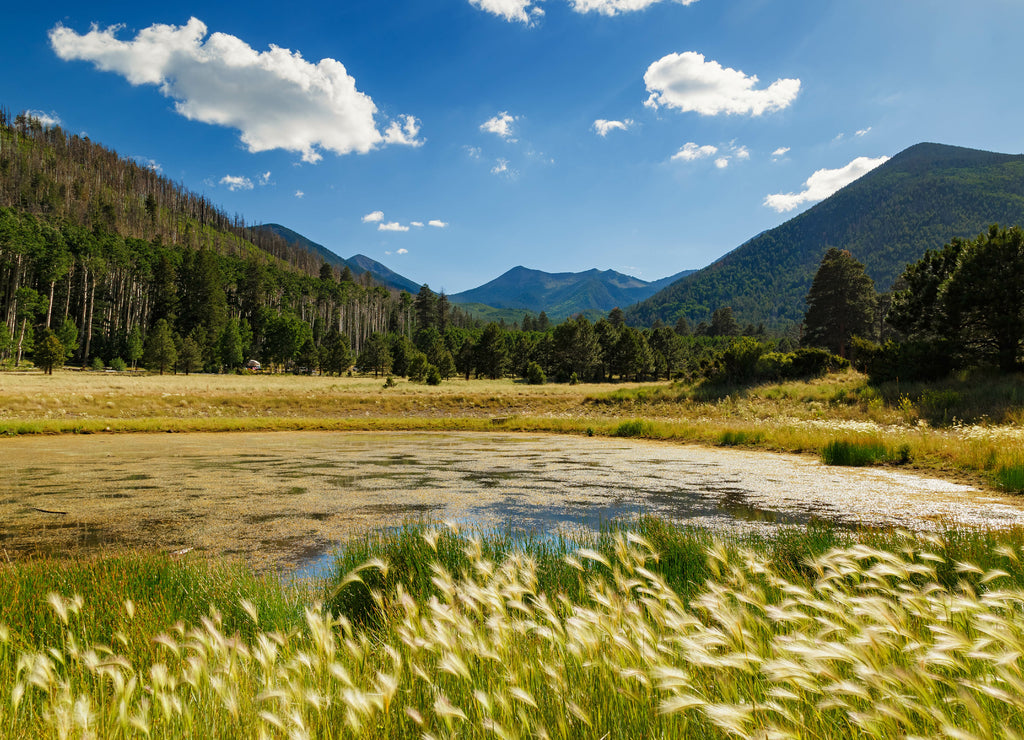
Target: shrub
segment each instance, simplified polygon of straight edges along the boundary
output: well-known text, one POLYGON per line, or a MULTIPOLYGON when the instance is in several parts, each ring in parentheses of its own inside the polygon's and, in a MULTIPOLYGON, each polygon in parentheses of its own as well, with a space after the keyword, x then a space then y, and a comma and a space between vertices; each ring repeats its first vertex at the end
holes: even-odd
POLYGON ((824 349, 813 347, 799 348, 793 353, 790 368, 790 378, 798 378, 819 377, 833 371, 838 371, 849 367, 849 361, 824 349))
POLYGON ((910 341, 899 343, 890 341, 881 346, 876 345, 872 348, 862 347, 858 361, 860 368, 868 374, 870 382, 874 384, 891 381, 922 381, 937 380, 948 376, 953 368, 950 342, 938 340, 929 342, 923 341, 910 341))
POLYGON ((425 379, 426 384, 433 386, 436 386, 440 384, 442 380, 441 374, 439 368, 432 364, 428 364, 425 379))
POLYGON ((762 355, 757 361, 755 369, 756 376, 760 379, 778 381, 791 376, 793 359, 792 353, 773 352, 769 352, 762 355))
POLYGON ((127 370, 127 364, 124 360, 119 357, 112 359, 110 365, 112 369, 118 372, 123 372, 127 370))
POLYGON ((741 337, 735 341, 723 352, 722 360, 725 378, 728 382, 737 383, 747 382, 753 380, 758 361, 765 351, 765 347, 752 337, 741 337))
POLYGON ((95 371, 104 371, 106 366, 104 362, 101 357, 95 357, 91 364, 91 369, 95 371))
POLYGON ((527 367, 525 377, 527 383, 531 385, 542 385, 546 383, 546 377, 544 372, 540 365, 535 361, 531 361, 527 367))

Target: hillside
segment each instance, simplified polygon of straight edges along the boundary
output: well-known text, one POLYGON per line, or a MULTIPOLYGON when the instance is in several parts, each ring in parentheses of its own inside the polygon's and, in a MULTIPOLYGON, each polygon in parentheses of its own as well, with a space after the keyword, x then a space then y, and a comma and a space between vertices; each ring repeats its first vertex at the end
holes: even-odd
POLYGON ((340 271, 347 267, 356 277, 368 273, 378 284, 400 291, 404 290, 415 294, 421 285, 391 270, 384 265, 361 254, 345 259, 322 245, 280 224, 271 223, 258 226, 256 230, 272 233, 286 242, 309 252, 340 271))
MULTIPOLYGON (((30 357, 36 340, 56 331, 69 361, 83 365, 114 360, 136 362, 148 344, 158 348, 161 358, 177 356, 182 370, 235 368, 250 356, 283 366, 295 361, 305 366, 328 343, 343 361, 343 344, 357 350, 374 331, 412 331, 411 321, 398 295, 367 280, 353 281, 320 276, 323 257, 268 230, 256 228, 230 217, 208 200, 94 142, 22 115, 12 119, 0 108, 0 363, 30 357)), ((452 313, 453 324, 464 318, 452 313)))
POLYGON ((557 321, 579 313, 606 313, 616 307, 628 306, 655 293, 668 281, 673 282, 685 273, 653 283, 610 270, 602 271, 594 269, 578 273, 549 273, 518 266, 480 287, 449 296, 452 302, 461 304, 478 303, 502 309, 519 309, 537 313, 544 311, 552 321, 557 321))
POLYGON ((805 296, 823 254, 832 246, 848 250, 864 264, 878 291, 887 291, 908 263, 918 260, 928 248, 939 248, 954 237, 973 237, 993 223, 1008 225, 1024 223, 1024 157, 924 142, 909 148, 815 206, 774 229, 762 233, 711 264, 627 310, 628 322, 645 326, 658 319, 671 324, 681 315, 693 322, 706 320, 717 307, 730 306, 741 323, 762 323, 776 328, 802 320, 805 296))

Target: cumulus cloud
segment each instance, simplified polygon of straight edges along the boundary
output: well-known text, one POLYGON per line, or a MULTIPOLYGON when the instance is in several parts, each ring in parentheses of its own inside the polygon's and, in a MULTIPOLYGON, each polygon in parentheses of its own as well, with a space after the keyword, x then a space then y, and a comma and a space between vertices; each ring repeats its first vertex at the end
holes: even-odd
MULTIPOLYGON (((569 0, 573 9, 579 13, 596 12, 608 16, 612 16, 622 13, 642 10, 662 0, 569 0)), ((696 0, 674 0, 677 4, 690 5, 698 1, 696 0)))
POLYGON ((428 226, 439 228, 446 228, 448 225, 448 223, 435 219, 428 221, 428 226))
POLYGON ((666 55, 649 66, 644 77, 647 89, 652 94, 644 104, 653 108, 664 106, 686 112, 693 111, 702 115, 745 114, 756 116, 786 108, 795 100, 801 85, 800 79, 779 79, 766 88, 756 89, 758 79, 756 75, 749 76, 738 70, 722 67, 717 61, 706 61, 703 55, 696 52, 685 52, 666 55))
POLYGON ((270 184, 271 173, 272 172, 268 171, 259 176, 259 185, 264 186, 270 184))
POLYGON ((38 121, 44 128, 50 128, 62 125, 62 121, 57 114, 52 112, 48 113, 43 111, 35 110, 29 110, 25 112, 27 116, 38 121))
POLYGON ((368 223, 379 222, 383 221, 384 216, 383 212, 378 210, 367 214, 362 217, 362 223, 368 223))
POLYGON ((251 190, 255 187, 253 183, 249 178, 242 176, 238 176, 226 175, 219 180, 219 184, 227 186, 230 191, 234 192, 240 190, 251 190))
POLYGON ((768 195, 763 204, 781 213, 792 210, 805 203, 821 201, 887 161, 889 157, 883 156, 878 158, 858 157, 844 167, 836 169, 820 169, 813 173, 804 183, 804 190, 799 193, 777 194, 768 195))
POLYGON ((119 25, 102 29, 94 25, 88 33, 80 34, 59 24, 49 32, 50 45, 61 59, 90 61, 99 69, 120 74, 132 85, 156 85, 164 96, 174 99, 176 112, 189 119, 236 129, 251 152, 279 149, 301 153, 303 161, 314 163, 322 159, 322 149, 339 154, 364 153, 386 144, 418 145, 419 124, 408 115, 384 124, 385 132, 378 131, 376 106, 371 97, 357 90, 355 81, 341 62, 327 57, 314 64, 303 59, 300 53, 271 45, 268 51, 258 52, 241 39, 225 33, 207 34, 207 25, 193 17, 183 26, 155 24, 138 32, 133 41, 118 40, 119 25))
POLYGON ((404 248, 400 248, 395 254, 402 255, 408 254, 408 250, 404 248))
POLYGON ((719 169, 724 169, 728 167, 730 161, 728 157, 720 157, 715 160, 715 166, 719 169))
POLYGON ((510 115, 506 110, 479 125, 481 130, 487 132, 493 133, 502 138, 513 142, 517 140, 512 138, 513 134, 513 124, 519 117, 510 115))
POLYGON ((418 138, 420 129, 420 124, 418 120, 412 116, 408 115, 400 115, 398 120, 391 121, 384 135, 384 141, 389 144, 396 144, 417 147, 422 146, 424 140, 418 138))
POLYGON ((396 222, 389 222, 385 223, 381 223, 377 226, 379 231, 404 232, 408 232, 411 228, 396 222))
POLYGON ((790 147, 780 147, 773 151, 771 155, 773 159, 778 159, 786 155, 790 151, 790 147))
POLYGON ((671 158, 672 160, 687 161, 693 161, 713 156, 718 153, 718 147, 711 145, 706 145, 700 146, 693 142, 688 142, 675 154, 671 158))
POLYGON ((305 193, 301 190, 296 190, 295 195, 296 198, 301 199, 304 197, 305 193))
POLYGON ((478 160, 482 157, 482 152, 481 148, 466 145, 464 148, 470 158, 478 160))
POLYGON ((410 226, 421 228, 424 226, 424 223, 419 221, 410 221, 410 226))
POLYGON ((530 25, 538 18, 544 15, 543 9, 539 7, 538 0, 469 0, 470 4, 481 9, 504 18, 509 21, 518 21, 530 25))
POLYGON ((596 119, 593 124, 593 128, 599 136, 604 137, 612 130, 628 130, 635 122, 631 119, 626 119, 623 121, 614 120, 596 119))
POLYGON ((751 157, 749 151, 746 146, 741 145, 734 147, 732 154, 735 158, 741 160, 747 160, 751 157))

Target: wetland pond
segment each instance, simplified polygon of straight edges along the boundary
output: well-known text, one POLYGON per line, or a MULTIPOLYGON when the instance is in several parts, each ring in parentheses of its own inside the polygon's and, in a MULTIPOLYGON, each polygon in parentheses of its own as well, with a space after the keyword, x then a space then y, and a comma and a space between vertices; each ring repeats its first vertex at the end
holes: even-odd
POLYGON ((418 520, 448 521, 474 528, 513 528, 543 536, 561 529, 596 529, 604 521, 647 513, 679 522, 722 529, 764 529, 814 520, 918 529, 957 524, 996 528, 1024 524, 1024 501, 949 482, 885 469, 826 467, 812 457, 633 440, 532 434, 279 432, 275 433, 133 434, 14 438, 0 441, 4 480, 0 497, 0 545, 7 554, 85 554, 116 546, 178 552, 186 550, 240 557, 255 566, 312 575, 326 566, 332 551, 353 536, 418 520))

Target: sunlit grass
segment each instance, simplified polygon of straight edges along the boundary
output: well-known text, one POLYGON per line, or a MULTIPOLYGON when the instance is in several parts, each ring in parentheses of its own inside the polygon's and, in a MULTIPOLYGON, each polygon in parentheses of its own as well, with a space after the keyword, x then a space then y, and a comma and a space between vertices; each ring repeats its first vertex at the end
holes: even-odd
POLYGON ((156 376, 64 371, 51 377, 24 372, 0 375, 0 435, 129 432, 252 431, 322 430, 327 431, 516 431, 629 436, 651 440, 718 445, 740 444, 767 450, 818 454, 831 441, 842 436, 870 437, 899 455, 881 460, 884 465, 894 461, 914 469, 966 478, 975 483, 994 485, 996 471, 1017 465, 1023 441, 1024 381, 1021 377, 964 377, 936 385, 868 386, 865 376, 849 371, 803 382, 795 381, 749 387, 692 387, 668 383, 590 384, 533 386, 507 379, 498 381, 453 379, 434 387, 399 379, 395 387, 385 389, 382 377, 175 375, 156 376), (949 419, 947 426, 932 426, 932 418, 949 419))
MULTIPOLYGON (((681 530, 652 519, 631 530, 609 530, 587 542, 517 543, 510 539, 464 536, 445 530, 411 528, 352 552, 373 557, 332 583, 329 593, 371 603, 372 620, 314 604, 278 619, 275 604, 289 599, 245 592, 208 593, 217 607, 161 624, 138 599, 116 602, 99 592, 43 591, 23 595, 31 607, 5 613, 0 631, 0 716, 4 735, 16 737, 428 737, 712 737, 1012 737, 1024 732, 1024 594, 1021 533, 954 532, 925 537, 889 532, 858 534, 826 529, 793 530, 775 539, 725 538, 681 530), (45 621, 46 630, 33 633, 29 619, 45 621)), ((150 589, 156 599, 174 600, 171 590, 150 589)), ((116 566, 103 578, 118 579, 116 566)))

